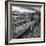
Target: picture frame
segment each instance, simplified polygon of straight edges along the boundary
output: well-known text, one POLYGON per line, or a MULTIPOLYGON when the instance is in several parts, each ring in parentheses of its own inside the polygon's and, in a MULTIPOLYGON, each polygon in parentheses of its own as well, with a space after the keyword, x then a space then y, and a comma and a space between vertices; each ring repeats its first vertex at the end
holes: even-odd
POLYGON ((28 43, 42 43, 45 42, 45 3, 44 2, 29 2, 29 1, 7 1, 5 2, 5 44, 7 44, 7 45, 11 45, 11 44, 28 44, 28 43), (20 18, 20 20, 17 17, 19 16, 20 17, 22 16, 22 18, 20 18), (27 25, 26 25, 26 27, 25 27, 25 24, 23 25, 23 23, 25 23, 26 22, 27 25), (31 25, 31 27, 28 29, 28 27, 31 25), (37 22, 38 22, 38 24, 39 26, 37 26, 37 22), (23 25, 23 27, 21 26, 20 25, 23 25), (20 24, 20 22, 23 22, 20 24), (34 26, 34 23, 36 26, 34 26), (18 19, 16 20, 16 18, 18 19), (36 21, 34 21, 36 19, 36 21), (17 27, 16 29, 15 27, 17 27), (30 31, 28 31, 30 29, 30 31), (22 21, 19 21, 22 20, 22 21), (30 32, 30 33, 27 33, 30 32), (24 20, 24 19, 26 19, 24 20), (32 26, 33 25, 33 27, 32 26), (35 27, 33 28, 33 27, 35 27), (20 30, 22 30, 20 31, 20 30), (31 33, 31 32, 33 32, 31 33), (36 32, 34 33, 34 32, 36 32), (27 35, 27 34, 29 34, 27 35), (26 15, 27 15, 27 16, 26 15), (24 16, 24 17, 23 16, 24 16), (26 17, 25 16, 26 16, 26 17), (30 16, 30 17, 29 16, 30 16), (25 18, 24 17, 25 17, 25 18), (29 17, 29 18, 28 17, 29 17), (28 18, 28 19, 27 18, 28 18), (30 19, 29 19, 30 18, 30 19), (33 19, 32 19, 33 18, 33 19), (26 21, 25 20, 26 20, 26 21), (38 21, 37 21, 38 20, 38 21), (16 21, 17 21, 17 22, 16 21), (31 21, 31 22, 30 21, 31 21), (32 23, 33 22, 33 23, 32 23), (15 24, 14 23, 15 23, 15 24), (16 23, 17 23, 17 24, 16 23), (32 23, 32 24, 31 23, 32 23), (19 26, 18 26, 19 25, 19 26), (28 32, 27 31, 28 31, 28 32), (38 31, 38 32, 37 32, 38 31), (25 34, 26 33, 26 34, 25 34), (30 35, 29 35, 30 34, 30 35))

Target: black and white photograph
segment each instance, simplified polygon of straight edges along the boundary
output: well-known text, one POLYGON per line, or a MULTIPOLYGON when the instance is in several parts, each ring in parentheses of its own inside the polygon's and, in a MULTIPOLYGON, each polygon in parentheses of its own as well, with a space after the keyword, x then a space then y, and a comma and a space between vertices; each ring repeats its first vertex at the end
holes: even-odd
POLYGON ((21 6, 17 5, 18 6, 14 5, 13 7, 12 5, 12 9, 11 13, 12 11, 11 16, 10 20, 11 19, 10 21, 11 23, 10 22, 11 26, 10 24, 11 28, 11 29, 13 36, 14 39, 19 38, 35 38, 40 37, 40 23, 41 23, 40 19, 41 15, 41 11, 40 13, 41 6, 35 6, 37 7, 28 5, 27 6, 23 5, 19 5, 21 6))
POLYGON ((6 35, 6 39, 7 37, 6 41, 8 44, 13 43, 26 43, 30 42, 28 43, 39 42, 44 42, 44 6, 45 8, 44 3, 38 3, 32 2, 34 3, 30 2, 31 3, 27 2, 8 2, 6 6, 8 5, 9 6, 5 8, 7 9, 6 12, 7 10, 6 14, 7 12, 6 17, 6 30, 7 28, 6 35), (7 32, 8 32, 8 33, 7 34, 7 32), (7 42, 7 40, 8 40, 8 41, 7 42))

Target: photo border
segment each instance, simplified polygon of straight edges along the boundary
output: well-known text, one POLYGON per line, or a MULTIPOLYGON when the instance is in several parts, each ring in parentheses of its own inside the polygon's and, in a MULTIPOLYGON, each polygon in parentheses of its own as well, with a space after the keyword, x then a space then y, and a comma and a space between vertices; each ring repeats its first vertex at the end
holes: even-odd
POLYGON ((45 2, 34 2, 22 1, 5 1, 5 44, 8 45, 19 44, 25 44, 36 43, 44 43, 45 41, 45 2), (8 2, 18 2, 29 3, 33 3, 40 4, 44 4, 44 12, 43 10, 44 14, 44 41, 32 42, 28 42, 16 43, 8 43, 8 2))

